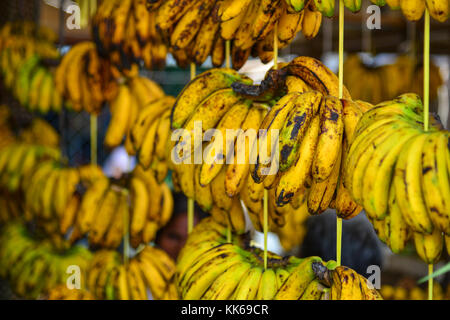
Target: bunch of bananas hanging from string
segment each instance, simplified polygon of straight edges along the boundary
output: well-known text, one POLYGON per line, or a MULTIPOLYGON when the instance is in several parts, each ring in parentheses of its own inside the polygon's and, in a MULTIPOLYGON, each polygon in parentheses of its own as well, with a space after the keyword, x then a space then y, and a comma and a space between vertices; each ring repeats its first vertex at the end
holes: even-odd
POLYGON ((113 0, 102 2, 92 20, 92 28, 93 38, 101 55, 111 61, 112 67, 119 73, 135 73, 137 69, 137 64, 142 60, 147 68, 152 69, 163 68, 165 65, 168 48, 163 39, 161 34, 156 28, 156 12, 149 12, 146 7, 146 0, 113 0))
POLYGON ((102 250, 96 252, 87 271, 87 288, 96 299, 105 300, 147 300, 152 298, 154 300, 178 300, 178 295, 174 281, 175 271, 175 263, 163 250, 147 245, 134 256, 125 263, 121 254, 116 251, 102 250))
MULTIPOLYGON (((421 287, 416 285, 414 286, 408 286, 404 284, 390 285, 386 284, 381 286, 380 292, 385 300, 427 300, 428 298, 427 290, 425 290, 421 287)), ((433 300, 450 300, 450 286, 447 286, 447 290, 444 290, 439 282, 433 280, 433 300)))
POLYGON ((125 236, 129 237, 131 246, 136 249, 141 244, 146 244, 154 239, 157 231, 168 223, 171 217, 174 204, 171 191, 166 183, 158 184, 152 172, 143 170, 139 165, 130 176, 115 180, 104 178, 98 179, 86 190, 81 199, 78 210, 74 219, 74 228, 70 241, 75 241, 86 235, 91 247, 118 248, 125 236))
POLYGON ((96 46, 93 42, 85 41, 74 45, 64 56, 56 69, 54 77, 57 91, 64 97, 67 107, 77 112, 84 110, 91 114, 98 114, 102 109, 104 102, 112 100, 117 95, 118 89, 118 84, 115 77, 119 77, 121 75, 114 75, 109 61, 101 58, 98 53, 96 46))
POLYGON ((35 25, 23 22, 25 26, 19 27, 9 23, 0 30, 0 68, 5 86, 10 90, 22 106, 26 107, 31 111, 36 111, 45 114, 51 111, 59 112, 63 105, 62 97, 55 89, 54 71, 51 64, 58 60, 59 54, 53 42, 55 38, 51 31, 44 28, 36 31, 28 30, 35 25))
POLYGON ((102 55, 108 56, 114 66, 122 70, 132 70, 139 61, 143 61, 147 68, 164 67, 167 53, 171 52, 180 67, 186 67, 190 62, 201 66, 209 56, 214 67, 221 67, 225 61, 226 51, 225 41, 230 41, 232 66, 236 69, 240 69, 250 56, 259 57, 265 64, 274 58, 274 40, 276 35, 280 48, 284 48, 293 41, 298 32, 302 31, 303 35, 309 39, 316 36, 321 26, 322 17, 313 0, 294 10, 285 0, 219 0, 215 1, 199 0, 185 0, 180 2, 175 0, 161 1, 129 0, 117 1, 104 1, 93 20, 93 30, 94 38, 102 55))
POLYGON ((227 242, 227 228, 210 218, 206 218, 196 225, 189 237, 177 260, 176 271, 176 281, 180 298, 187 300, 304 300, 355 299, 364 300, 381 299, 379 293, 369 288, 365 279, 351 269, 344 267, 336 267, 334 260, 324 263, 319 257, 299 258, 292 256, 281 257, 271 252, 267 252, 267 268, 264 267, 264 253, 261 249, 249 245, 246 236, 233 236, 231 242, 227 242))
POLYGON ((364 208, 378 235, 395 253, 401 252, 405 247, 408 240, 412 237, 419 257, 429 264, 433 264, 439 260, 445 241, 450 242, 450 133, 443 128, 439 120, 430 114, 428 131, 424 131, 424 111, 421 99, 416 94, 405 94, 393 100, 384 102, 365 113, 357 125, 343 164, 344 169, 343 182, 355 201, 364 208))
MULTIPOLYGON (((440 22, 445 22, 449 16, 449 8, 450 6, 448 0, 369 0, 374 4, 382 7, 387 4, 392 10, 398 10, 400 9, 406 18, 411 21, 415 21, 420 20, 424 13, 426 7, 429 11, 431 16, 436 20, 440 22)), ((335 14, 335 8, 338 4, 338 1, 334 0, 310 0, 310 2, 313 2, 319 12, 328 17, 333 17, 335 14)), ((362 0, 343 0, 345 7, 355 13, 361 10, 362 0)), ((293 9, 298 11, 302 9, 308 1, 308 0, 285 0, 288 5, 293 9)))
MULTIPOLYGON (((423 70, 423 65, 417 64, 411 57, 404 55, 398 57, 394 63, 380 66, 371 66, 364 63, 359 55, 353 54, 346 58, 344 64, 344 82, 354 99, 366 101, 375 104, 392 99, 406 92, 416 93, 423 97, 423 81, 424 77, 423 70)), ((430 65, 430 101, 435 101, 438 97, 438 91, 443 83, 439 68, 431 62, 430 65)))
POLYGON ((202 209, 212 214, 217 220, 230 225, 235 232, 245 232, 245 223, 242 206, 238 200, 242 199, 257 230, 262 230, 264 188, 269 189, 269 226, 284 226, 286 213, 292 210, 305 210, 302 206, 306 201, 310 214, 318 214, 330 207, 336 208, 339 216, 350 220, 363 209, 355 203, 339 179, 341 175, 341 159, 346 147, 346 136, 351 136, 360 116, 372 106, 363 102, 353 103, 346 89, 342 103, 338 98, 338 81, 336 76, 318 60, 306 57, 300 57, 287 64, 280 64, 278 70, 270 70, 260 86, 253 86, 251 80, 229 69, 213 69, 199 75, 186 86, 178 97, 172 110, 171 121, 173 129, 185 129, 177 141, 169 142, 168 152, 172 153, 169 165, 173 171, 174 184, 188 197, 196 200, 202 209), (223 136, 207 140, 212 142, 199 143, 194 140, 195 126, 201 120, 200 140, 208 129, 216 128, 223 136), (271 148, 271 135, 279 130, 279 150, 258 150, 257 145, 271 148), (243 129, 244 133, 227 140, 226 129, 243 129), (193 154, 204 146, 204 159, 196 163, 193 154), (245 134, 251 128, 257 134, 259 129, 267 129, 266 134, 250 136, 245 134), (244 151, 240 161, 238 152, 229 152, 240 149, 244 151))
POLYGON ((22 298, 35 299, 46 294, 48 290, 58 285, 66 285, 68 276, 67 271, 69 266, 75 265, 80 267, 81 273, 81 284, 85 283, 85 277, 86 271, 92 258, 91 252, 82 246, 70 246, 67 242, 63 241, 56 245, 52 242, 48 240, 40 240, 32 236, 25 226, 17 222, 13 222, 3 227, 0 233, 0 276, 8 280, 15 294, 22 298))

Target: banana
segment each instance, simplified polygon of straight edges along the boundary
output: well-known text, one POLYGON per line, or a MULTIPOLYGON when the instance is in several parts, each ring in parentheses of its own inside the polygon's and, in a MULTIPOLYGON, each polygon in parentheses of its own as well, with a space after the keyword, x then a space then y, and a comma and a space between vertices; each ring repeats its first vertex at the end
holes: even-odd
POLYGON ((422 0, 400 0, 400 7, 404 15, 408 20, 412 21, 416 21, 420 20, 423 15, 424 12, 426 7, 426 2, 422 0))
POLYGON ((327 17, 333 17, 334 13, 335 1, 331 0, 314 0, 314 4, 317 10, 327 17))
POLYGON ((386 3, 389 5, 390 9, 395 10, 399 10, 400 8, 400 4, 401 0, 386 0, 386 3))
MULTIPOLYGON (((320 92, 325 96, 331 95, 329 96, 339 97, 339 82, 337 76, 319 60, 310 57, 300 56, 291 61, 287 67, 287 75, 296 75, 306 82, 312 89, 320 92)), ((352 99, 348 91, 344 86, 343 93, 343 99, 353 100, 352 99)), ((306 11, 303 22, 305 24, 306 15, 306 11)))
POLYGON ((443 249, 444 241, 444 237, 442 233, 438 228, 434 228, 434 231, 429 235, 416 232, 415 231, 413 235, 415 247, 418 255, 425 263, 430 264, 434 264, 438 262, 440 258, 443 249))
POLYGON ((138 298, 135 300, 147 300, 147 290, 145 285, 144 278, 141 272, 140 264, 138 263, 136 259, 131 259, 128 265, 128 277, 130 278, 131 276, 132 281, 129 281, 131 293, 132 293, 132 296, 138 298))
POLYGON ((258 9, 258 12, 253 22, 251 33, 252 37, 252 40, 257 41, 264 39, 270 32, 278 21, 283 11, 283 7, 281 4, 281 0, 262 0, 260 5, 258 9))
POLYGON ((128 196, 124 192, 120 192, 118 196, 116 209, 104 237, 104 243, 105 247, 110 248, 117 248, 120 244, 122 242, 123 236, 125 233, 124 225, 125 223, 125 219, 129 219, 130 215, 129 210, 128 200, 128 196))
POLYGON ((213 67, 218 68, 223 66, 225 59, 225 50, 226 52, 225 45, 225 40, 221 36, 217 36, 215 41, 214 44, 211 55, 211 59, 213 67))
POLYGON ((161 6, 159 7, 155 22, 158 28, 162 30, 168 30, 178 22, 180 18, 184 16, 187 12, 191 10, 192 6, 199 2, 195 0, 181 0, 183 1, 175 0, 169 0, 163 2, 161 6))
POLYGON ((140 111, 144 108, 149 104, 161 99, 165 97, 163 89, 157 84, 153 81, 147 78, 138 76, 131 79, 129 85, 132 94, 137 100, 140 111))
POLYGON ((254 300, 256 296, 262 278, 263 268, 259 267, 252 267, 242 278, 232 297, 232 300, 254 300))
POLYGON ((230 163, 230 156, 236 151, 231 149, 234 144, 236 138, 227 136, 240 129, 243 122, 244 121, 249 110, 249 101, 243 101, 245 102, 235 104, 222 118, 218 124, 216 130, 216 135, 219 131, 222 137, 210 137, 214 139, 203 152, 206 156, 200 170, 200 177, 199 181, 201 186, 207 186, 217 175, 225 164, 230 163))
POLYGON ((147 259, 153 263, 160 272, 164 279, 169 282, 172 280, 176 270, 175 264, 174 262, 165 251, 151 246, 147 246, 140 252, 144 259, 147 259))
POLYGON ((396 197, 395 189, 392 185, 390 188, 389 203, 389 215, 386 216, 385 220, 385 226, 387 235, 387 242, 392 251, 397 254, 401 252, 406 246, 407 242, 409 239, 409 228, 405 221, 398 205, 396 197))
POLYGON ((212 50, 215 38, 219 29, 219 24, 213 19, 215 18, 213 14, 211 14, 206 17, 201 26, 196 36, 192 54, 194 58, 194 62, 198 65, 202 65, 210 54, 212 50))
POLYGON ((252 80, 246 77, 240 75, 235 71, 231 69, 225 69, 211 69, 195 77, 182 91, 177 98, 172 109, 171 119, 172 129, 178 129, 184 127, 185 123, 204 100, 217 91, 222 89, 229 88, 232 83, 237 81, 251 84, 252 80))
POLYGON ((215 205, 219 208, 227 212, 232 208, 233 199, 227 196, 225 192, 225 184, 226 168, 223 166, 221 170, 214 180, 210 183, 212 197, 215 205))
POLYGON ((251 264, 244 262, 242 263, 238 263, 234 265, 227 270, 216 279, 201 298, 203 300, 228 300, 233 293, 241 282, 243 276, 251 269, 251 264))
POLYGON ((195 199, 197 203, 203 211, 208 212, 210 212, 213 206, 213 200, 210 186, 209 185, 204 187, 200 183, 200 174, 201 166, 199 165, 195 165, 194 174, 194 189, 195 199))
POLYGON ((449 15, 449 7, 450 5, 448 1, 442 0, 426 0, 426 5, 428 9, 431 16, 436 20, 442 23, 446 21, 448 19, 449 15))
POLYGON ((203 21, 211 12, 211 10, 215 3, 214 1, 196 1, 191 9, 186 12, 181 18, 171 33, 170 38, 170 42, 172 46, 175 50, 185 49, 189 45, 196 35, 200 29, 203 21))
POLYGON ((138 256, 137 260, 139 264, 144 279, 151 292, 154 299, 158 300, 162 298, 164 291, 166 287, 166 282, 162 275, 153 263, 148 259, 144 259, 138 256))
POLYGON ((225 185, 225 190, 228 196, 232 197, 238 194, 242 189, 249 172, 250 164, 255 161, 254 157, 255 153, 254 148, 257 136, 257 132, 266 112, 261 110, 257 107, 253 106, 250 109, 242 125, 242 130, 238 135, 236 139, 235 150, 235 156, 233 162, 228 165, 226 170, 225 185))
POLYGON ((292 40, 300 30, 297 29, 302 27, 302 21, 304 16, 304 12, 297 12, 291 13, 283 1, 283 10, 278 22, 277 31, 277 37, 279 42, 288 42, 292 40))
POLYGON ((271 166, 274 153, 274 149, 277 145, 273 139, 279 139, 279 132, 283 127, 287 117, 292 109, 294 108, 296 99, 301 94, 297 93, 292 93, 287 95, 286 95, 277 102, 270 110, 262 122, 258 135, 258 154, 256 164, 251 164, 250 171, 253 178, 257 183, 262 183, 267 176, 270 165, 271 166))
POLYGON ((292 271, 290 275, 284 282, 282 286, 278 291, 274 298, 276 300, 298 300, 302 295, 308 286, 310 282, 314 280, 315 276, 312 266, 312 262, 321 262, 320 258, 314 257, 309 257, 311 258, 306 258, 296 267, 292 271))
POLYGON ((238 47, 243 50, 251 48, 255 42, 252 37, 253 35, 253 24, 258 16, 259 14, 259 9, 263 4, 265 2, 269 2, 266 0, 255 0, 250 3, 244 18, 239 27, 234 37, 233 45, 238 47))
POLYGON ((377 149, 372 158, 368 163, 364 175, 364 180, 362 185, 363 205, 368 215, 375 219, 379 220, 384 219, 388 212, 389 187, 396 162, 404 144, 409 140, 417 136, 418 132, 409 129, 403 130, 400 128, 390 136, 390 138, 375 146, 377 149))
POLYGON ((109 187, 109 183, 108 179, 104 178, 95 181, 91 187, 87 190, 83 197, 77 221, 81 233, 84 234, 91 230, 92 224, 95 218, 97 211, 99 203, 108 189, 109 187))
POLYGON ((148 191, 146 185, 141 179, 133 177, 130 182, 130 188, 132 199, 132 208, 130 224, 130 234, 135 235, 141 232, 144 228, 145 224, 148 214, 149 210, 150 202, 148 191))
POLYGON ((281 178, 276 190, 276 202, 278 206, 282 206, 290 202, 294 195, 304 186, 307 179, 310 176, 313 159, 317 144, 320 127, 320 118, 316 115, 311 122, 299 149, 299 153, 300 155, 296 162, 281 178))
POLYGON ((423 197, 421 181, 422 163, 421 164, 423 146, 427 137, 426 133, 410 140, 406 143, 396 164, 394 176, 394 181, 398 203, 406 221, 415 232, 421 232, 429 234, 433 231, 433 226, 428 213, 428 209, 425 204, 423 197))
POLYGON ((256 297, 255 296, 256 300, 272 300, 277 293, 277 279, 275 271, 271 268, 267 268, 262 274, 261 278, 260 283, 256 297))
POLYGON ((235 0, 226 0, 222 2, 221 2, 219 6, 218 7, 217 15, 220 20, 222 23, 231 20, 235 18, 244 12, 244 14, 252 1, 250 0, 237 1, 235 0))
POLYGON ((54 81, 52 73, 48 72, 47 72, 42 80, 41 87, 40 85, 39 92, 40 90, 39 96, 38 109, 41 114, 47 114, 50 110, 52 106, 52 101, 54 81))
POLYGON ((147 105, 138 115, 135 125, 131 128, 130 137, 129 137, 133 145, 135 150, 139 150, 141 148, 144 138, 150 127, 152 123, 166 111, 170 108, 174 101, 174 98, 170 96, 165 97, 147 105))
POLYGON ((110 148, 118 146, 122 141, 127 132, 129 122, 130 112, 129 107, 132 102, 131 93, 129 87, 126 85, 121 85, 119 88, 119 92, 116 98, 111 104, 111 120, 109 124, 108 129, 105 136, 105 145, 110 148))
POLYGON ((156 119, 149 127, 147 132, 144 137, 142 144, 138 153, 138 159, 140 164, 146 171, 150 166, 154 157, 155 148, 156 144, 155 139, 156 141, 156 134, 158 127, 160 119, 156 119))
POLYGON ((360 283, 360 279, 358 274, 353 270, 349 268, 339 266, 332 271, 331 300, 364 300, 363 295, 362 286, 367 285, 360 283))
POLYGON ((318 11, 311 9, 311 3, 304 8, 303 13, 302 25, 301 30, 303 35, 307 40, 312 39, 316 37, 320 29, 322 22, 322 14, 318 11))
POLYGON ((322 102, 323 97, 319 92, 311 91, 300 95, 294 102, 295 106, 290 112, 282 129, 281 129, 279 141, 280 155, 280 170, 283 172, 289 169, 298 156, 298 150, 305 134, 313 118, 318 112, 322 102))
POLYGON ((309 284, 302 295, 301 296, 299 300, 320 300, 324 292, 325 287, 317 280, 312 280, 309 284))
POLYGON ((29 92, 28 103, 28 108, 31 110, 36 111, 38 107, 39 103, 39 98, 41 86, 43 81, 47 74, 47 72, 45 68, 41 67, 39 67, 34 73, 31 79, 29 92))
POLYGON ((98 208, 97 214, 93 222, 92 227, 89 233, 89 238, 90 243, 94 244, 99 244, 102 239, 110 226, 113 217, 118 204, 119 198, 117 192, 111 189, 106 192, 106 193, 102 202, 98 208))
POLYGON ((307 5, 309 1, 305 0, 289 0, 285 2, 290 6, 287 6, 291 8, 296 12, 301 12, 307 5))
POLYGON ((354 13, 356 13, 360 11, 361 9, 362 1, 360 0, 344 0, 344 4, 346 8, 347 8, 354 13))

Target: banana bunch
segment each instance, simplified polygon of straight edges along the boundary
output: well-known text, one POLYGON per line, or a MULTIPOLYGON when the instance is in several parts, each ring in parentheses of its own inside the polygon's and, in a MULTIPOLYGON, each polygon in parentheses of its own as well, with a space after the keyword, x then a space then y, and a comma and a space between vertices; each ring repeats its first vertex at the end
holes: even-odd
POLYGON ((48 293, 46 297, 47 300, 95 300, 94 296, 88 291, 84 289, 69 289, 66 284, 62 285, 58 285, 48 290, 48 293))
POLYGON ((85 274, 89 265, 92 255, 87 249, 81 246, 76 246, 70 247, 67 242, 63 241, 57 247, 50 240, 38 240, 32 237, 24 225, 16 223, 6 224, 0 234, 0 272, 2 277, 8 280, 16 294, 24 298, 35 299, 57 285, 62 284, 66 285, 68 276, 68 267, 74 265, 79 266, 81 273, 81 285, 85 286, 85 274))
POLYGON ((27 127, 23 128, 18 137, 22 142, 30 144, 35 144, 49 147, 54 148, 59 148, 60 144, 60 137, 58 133, 53 126, 43 119, 39 118, 34 118, 31 122, 27 127))
POLYGON ((11 193, 14 193, 27 187, 28 187, 26 180, 28 175, 31 174, 40 163, 46 160, 58 160, 61 156, 58 149, 52 147, 23 143, 17 143, 6 146, 0 150, 0 187, 5 190, 7 190, 11 193))
POLYGON ((148 12, 145 0, 113 0, 111 1, 103 1, 99 6, 92 20, 92 31, 94 40, 101 55, 108 58, 111 62, 113 67, 118 74, 122 73, 126 75, 135 74, 138 69, 138 63, 142 60, 148 69, 163 68, 165 65, 168 48, 164 40, 164 36, 156 27, 157 12, 148 12))
POLYGON ((127 263, 123 263, 123 258, 117 251, 101 250, 96 252, 91 262, 87 275, 87 285, 90 292, 94 295, 96 299, 105 300, 147 300, 151 297, 155 300, 178 300, 178 295, 174 281, 175 269, 175 263, 163 250, 146 245, 137 255, 129 259, 127 263))
MULTIPOLYGON (((337 282, 341 275, 334 261, 324 262, 318 257, 299 258, 292 256, 282 257, 268 251, 267 269, 264 268, 263 250, 250 245, 248 235, 238 236, 234 235, 229 243, 226 239, 227 228, 207 217, 195 226, 177 260, 176 284, 181 298, 187 300, 318 300, 330 299, 330 291, 343 292, 349 291, 339 282, 339 290, 337 282)), ((368 288, 359 299, 370 299, 379 295, 368 288)), ((358 275, 356 279, 363 278, 358 275)), ((344 298, 344 295, 338 297, 344 298)))
MULTIPOLYGON (((411 58, 405 55, 399 56, 394 63, 375 67, 364 64, 359 55, 354 54, 346 58, 344 64, 344 72, 346 76, 344 79, 345 84, 348 88, 354 98, 376 104, 396 97, 405 92, 411 92, 423 96, 423 67, 411 58), (360 79, 365 79, 364 83, 360 79)), ((438 98, 438 91, 443 83, 439 68, 431 62, 430 67, 430 101, 434 100, 438 98)))
POLYGON ((84 110, 91 114, 97 114, 100 112, 104 102, 113 100, 118 92, 118 85, 113 75, 110 62, 100 57, 97 51, 96 45, 92 42, 86 41, 74 45, 66 55, 62 59, 60 63, 56 69, 54 77, 57 91, 64 97, 69 108, 77 112, 84 110))
POLYGON ((356 202, 364 208, 380 239, 388 244, 394 253, 402 251, 409 238, 413 237, 418 255, 430 265, 439 259, 444 243, 444 234, 450 236, 450 182, 449 175, 450 171, 449 132, 444 130, 439 121, 430 115, 430 129, 425 133, 423 121, 424 117, 422 101, 416 94, 405 94, 393 100, 382 103, 365 113, 357 125, 343 164, 345 173, 343 177, 344 184, 356 202))
POLYGON ((24 195, 25 219, 27 221, 35 220, 38 226, 42 228, 47 234, 65 235, 73 225, 79 211, 81 199, 79 189, 83 188, 87 188, 94 184, 97 180, 106 179, 99 167, 91 165, 88 165, 77 168, 63 166, 60 161, 53 160, 40 161, 29 173, 25 175, 22 182, 24 195))
MULTIPOLYGON (((150 105, 166 98, 164 93, 160 86, 148 78, 138 76, 127 80, 127 82, 119 85, 118 93, 113 100, 109 101, 109 107, 111 114, 111 119, 106 134, 104 143, 109 148, 113 148, 119 146, 126 137, 130 136, 132 129, 141 113, 150 105)), ((130 154, 135 154, 134 149, 126 148, 130 154)), ((130 147, 131 141, 127 141, 127 147, 130 147)))
POLYGON ((352 200, 340 179, 342 158, 349 139, 362 114, 372 106, 359 101, 353 102, 346 88, 344 88, 344 100, 338 100, 338 78, 318 60, 308 57, 299 57, 280 68, 269 72, 259 86, 254 86, 237 83, 233 84, 234 91, 254 100, 277 100, 264 119, 259 129, 259 147, 255 164, 250 165, 250 173, 255 183, 260 185, 259 190, 267 189, 274 190, 275 207, 280 208, 295 201, 295 209, 306 201, 310 214, 320 214, 329 207, 335 208, 340 217, 349 219, 357 215, 363 209, 352 200))
POLYGON ((75 219, 72 242, 86 235, 90 245, 97 247, 115 249, 121 244, 124 237, 129 235, 131 246, 136 249, 141 243, 148 243, 154 239, 156 232, 170 220, 174 204, 171 191, 165 183, 160 185, 150 171, 145 171, 138 165, 130 177, 125 177, 117 181, 104 178, 95 180, 82 196, 75 219))
MULTIPOLYGON (((380 292, 385 300, 427 300, 428 298, 427 290, 425 290, 418 286, 409 287, 402 285, 396 285, 394 286, 385 284, 381 286, 380 292)), ((439 282, 433 280, 433 300, 449 300, 450 296, 447 294, 450 293, 449 287, 447 287, 447 293, 445 293, 442 287, 439 282)))

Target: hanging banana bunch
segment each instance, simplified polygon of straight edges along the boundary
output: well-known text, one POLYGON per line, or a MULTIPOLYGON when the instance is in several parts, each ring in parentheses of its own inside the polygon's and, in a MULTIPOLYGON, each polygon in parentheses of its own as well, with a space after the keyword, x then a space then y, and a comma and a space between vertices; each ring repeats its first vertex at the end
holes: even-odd
POLYGON ((343 300, 348 299, 369 300, 382 299, 378 292, 368 287, 367 280, 349 268, 343 267, 336 267, 335 261, 324 262, 318 257, 310 257, 301 259, 293 256, 282 257, 268 251, 268 264, 265 270, 263 263, 263 251, 250 245, 245 237, 233 235, 231 244, 226 240, 227 228, 216 222, 211 218, 206 218, 199 223, 190 234, 186 243, 177 260, 176 269, 176 281, 179 294, 181 299, 190 300, 316 300, 343 300))
POLYGON ((54 76, 57 91, 66 99, 68 107, 77 112, 84 110, 91 114, 97 114, 100 112, 104 102, 113 100, 117 94, 118 89, 118 85, 112 73, 110 62, 99 57, 96 46, 93 42, 86 41, 79 43, 72 47, 68 53, 62 58, 61 62, 57 68, 54 76))
POLYGON ((175 263, 163 250, 147 245, 126 263, 123 262, 123 257, 117 251, 101 250, 96 252, 89 266, 87 273, 87 288, 96 299, 105 300, 178 300, 178 295, 174 280, 175 274, 175 263))
POLYGON ((396 253, 401 252, 405 247, 409 239, 413 238, 418 256, 428 264, 434 264, 440 259, 445 240, 450 234, 450 168, 449 133, 434 116, 430 114, 430 129, 426 133, 423 128, 423 107, 421 99, 416 94, 404 94, 393 100, 381 103, 364 114, 356 127, 354 137, 351 141, 344 162, 345 173, 343 177, 344 184, 358 204, 363 206, 379 237, 385 243, 396 253))

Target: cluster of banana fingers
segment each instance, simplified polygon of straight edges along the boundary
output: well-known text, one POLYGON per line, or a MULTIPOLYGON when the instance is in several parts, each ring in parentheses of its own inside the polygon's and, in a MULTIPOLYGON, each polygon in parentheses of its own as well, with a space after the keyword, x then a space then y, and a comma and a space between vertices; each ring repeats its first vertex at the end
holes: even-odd
POLYGON ((92 23, 93 37, 102 56, 107 56, 111 62, 113 68, 120 72, 126 73, 133 72, 137 67, 139 62, 143 61, 146 68, 150 69, 163 68, 166 63, 166 57, 168 48, 163 39, 163 35, 157 30, 155 21, 157 13, 148 11, 145 0, 113 0, 111 1, 103 1, 99 6, 93 18, 92 23))
POLYGON ((87 235, 89 243, 93 246, 104 248, 116 248, 121 244, 124 237, 129 235, 131 247, 136 248, 143 243, 148 243, 154 239, 156 232, 168 222, 172 214, 173 202, 171 191, 165 183, 159 185, 151 172, 145 171, 138 166, 129 177, 124 177, 120 180, 116 181, 105 178, 95 180, 83 195, 74 222, 74 230, 71 236, 73 241, 87 235))
POLYGON ((92 42, 88 41, 84 41, 73 46, 64 56, 56 69, 54 77, 57 91, 64 97, 68 108, 72 109, 77 112, 84 110, 91 114, 97 114, 101 111, 104 101, 111 101, 117 95, 118 85, 112 71, 110 61, 101 58, 98 53, 96 45, 92 42))
MULTIPOLYGON (((345 76, 344 81, 353 98, 375 104, 392 99, 406 92, 416 93, 423 97, 423 88, 424 70, 423 65, 418 64, 415 60, 408 56, 404 55, 399 56, 394 63, 378 66, 371 66, 364 63, 359 55, 355 54, 346 58, 344 64, 344 72, 345 76), (365 79, 364 83, 360 79, 365 79)), ((430 62, 430 102, 438 98, 438 92, 443 82, 439 67, 430 62)))
POLYGON ((390 246, 393 252, 397 253, 403 250, 409 238, 413 236, 417 252, 422 259, 430 265, 439 260, 443 248, 444 234, 447 239, 450 235, 450 152, 449 147, 450 135, 433 115, 430 115, 429 131, 424 131, 424 112, 422 102, 416 94, 405 94, 393 100, 382 103, 364 114, 357 126, 344 163, 345 170, 344 183, 357 203, 363 206, 379 237, 390 246))
MULTIPOLYGON (((109 107, 111 114, 111 119, 105 137, 104 143, 109 148, 114 148, 120 145, 123 141, 125 137, 129 136, 131 130, 141 112, 151 104, 165 97, 164 93, 160 86, 153 81, 145 77, 136 76, 119 85, 118 94, 109 103, 109 107)), ((129 148, 131 141, 128 141, 126 148, 129 154, 135 154, 134 148, 129 148)))
POLYGON ((336 264, 333 260, 325 263, 318 257, 311 257, 302 259, 292 256, 282 257, 270 252, 267 253, 267 268, 264 267, 264 252, 260 249, 250 246, 245 236, 233 236, 231 242, 227 242, 227 229, 222 225, 216 222, 211 218, 206 218, 199 223, 190 234, 186 243, 177 260, 176 284, 181 298, 187 300, 203 299, 208 300, 311 300, 356 298, 361 300, 380 298, 379 294, 365 285, 363 278, 352 270, 347 268, 335 268, 336 264), (356 288, 356 282, 361 294, 353 293, 350 298, 350 292, 356 288), (354 273, 351 279, 346 280, 350 272, 354 273), (354 277, 355 283, 350 282, 354 277))
POLYGON ((72 246, 71 248, 67 242, 62 242, 59 246, 55 246, 50 240, 39 240, 31 235, 23 224, 19 223, 10 223, 3 227, 0 236, 0 274, 3 278, 8 280, 13 290, 19 297, 31 299, 35 299, 45 294, 52 288, 60 284, 67 284, 68 273, 67 272, 69 266, 79 266, 81 271, 81 284, 85 283, 85 273, 92 257, 91 252, 84 247, 80 246, 72 246))
POLYGON ((88 165, 77 168, 64 166, 61 162, 53 160, 40 161, 23 179, 23 185, 24 217, 25 221, 35 221, 48 235, 65 235, 73 225, 79 209, 81 200, 80 195, 80 189, 87 188, 100 179, 104 179, 104 175, 99 167, 92 165, 88 165))
POLYGON ((427 8, 432 18, 439 22, 443 23, 448 19, 449 15, 450 5, 448 0, 370 0, 374 3, 380 6, 389 5, 392 10, 397 10, 401 9, 402 13, 408 20, 412 21, 416 21, 420 20, 424 13, 427 8))
POLYGON ((178 295, 174 281, 175 271, 175 263, 164 251, 154 247, 146 246, 125 263, 121 254, 116 251, 102 250, 96 252, 89 266, 87 273, 87 285, 88 289, 95 298, 101 300, 147 300, 151 298, 154 300, 178 300, 178 295))
POLYGON ((6 224, 11 221, 21 220, 23 213, 23 205, 20 200, 22 199, 16 194, 11 194, 7 192, 0 191, 0 224, 6 224))
POLYGON ((27 187, 26 177, 34 171, 36 167, 43 161, 48 160, 58 160, 61 156, 59 150, 53 147, 23 143, 16 143, 9 145, 0 150, 0 185, 2 189, 11 193, 14 193, 27 187))
POLYGON ((33 118, 29 124, 25 127, 21 129, 18 137, 20 141, 24 143, 41 145, 53 148, 60 148, 60 138, 59 134, 55 128, 48 122, 41 118, 33 118))
MULTIPOLYGON (((260 85, 254 86, 238 83, 233 83, 233 89, 244 96, 258 101, 271 99, 276 101, 261 123, 258 138, 260 147, 256 152, 256 162, 248 167, 251 176, 260 189, 274 190, 275 206, 280 208, 295 201, 294 208, 299 208, 303 202, 307 202, 309 214, 319 214, 331 207, 336 209, 339 216, 346 219, 356 216, 362 209, 351 198, 339 178, 342 174, 341 162, 348 141, 361 115, 372 106, 361 101, 353 102, 345 86, 342 100, 336 98, 339 94, 337 76, 319 61, 309 57, 299 57, 287 64, 280 64, 279 70, 270 70, 260 85)), ((252 181, 248 180, 247 185, 253 185, 252 181)))

